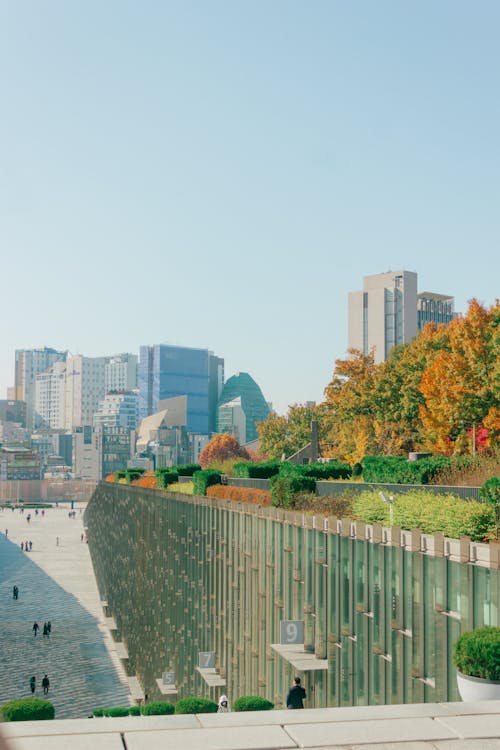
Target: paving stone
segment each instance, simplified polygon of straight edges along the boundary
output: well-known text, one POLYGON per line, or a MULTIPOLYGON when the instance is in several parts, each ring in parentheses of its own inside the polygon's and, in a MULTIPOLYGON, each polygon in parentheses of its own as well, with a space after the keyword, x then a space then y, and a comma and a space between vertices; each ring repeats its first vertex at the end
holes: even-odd
POLYGON ((104 717, 92 719, 21 722, 4 723, 1 730, 6 738, 27 736, 51 736, 61 734, 67 735, 74 734, 89 734, 135 732, 158 730, 176 730, 184 728, 196 729, 201 727, 195 715, 170 715, 172 716, 116 717, 104 717))
POLYGON ((45 736, 37 737, 27 737, 19 739, 14 739, 9 741, 9 750, 70 750, 112 750, 123 750, 123 746, 120 734, 103 734, 93 735, 89 734, 79 735, 62 735, 50 737, 45 736))
POLYGON ((384 719, 376 721, 348 722, 336 722, 316 724, 286 725, 285 729, 300 747, 313 748, 323 746, 332 746, 345 744, 378 743, 398 742, 403 738, 407 741, 417 741, 456 738, 457 734, 434 719, 423 717, 416 721, 410 718, 400 719, 384 719))
POLYGON ((124 737, 127 750, 254 750, 295 749, 297 745, 280 726, 256 726, 254 727, 247 727, 241 732, 235 732, 232 728, 220 729, 210 729, 162 731, 135 733, 126 733, 124 737))
POLYGON ((465 740, 455 740, 436 742, 435 745, 436 750, 500 750, 500 739, 469 739, 465 740))
POLYGON ((452 731, 458 738, 500 738, 500 714, 484 714, 476 716, 458 716, 440 717, 435 720, 452 731))
POLYGON ((43 697, 41 683, 44 673, 50 677, 49 699, 54 704, 57 718, 87 717, 96 708, 117 705, 130 705, 131 701, 123 669, 121 673, 118 657, 110 652, 112 641, 100 628, 103 615, 87 544, 80 542, 83 527, 81 514, 74 519, 68 519, 68 509, 46 509, 44 517, 32 515, 31 523, 27 524, 25 514, 5 510, 0 513, 0 529, 7 527, 10 535, 0 534, 0 703, 16 698, 30 697, 29 680, 33 674, 37 681, 35 697, 43 697), (32 553, 21 552, 20 541, 33 540, 32 553), (49 620, 52 626, 51 635, 44 637, 41 632, 44 622, 49 620), (19 589, 19 600, 12 599, 12 589, 15 584, 19 589), (32 627, 36 620, 41 629, 35 638, 32 627))
POLYGON ((500 713, 500 701, 478 701, 476 702, 454 702, 437 704, 443 709, 442 715, 464 715, 491 714, 500 713))

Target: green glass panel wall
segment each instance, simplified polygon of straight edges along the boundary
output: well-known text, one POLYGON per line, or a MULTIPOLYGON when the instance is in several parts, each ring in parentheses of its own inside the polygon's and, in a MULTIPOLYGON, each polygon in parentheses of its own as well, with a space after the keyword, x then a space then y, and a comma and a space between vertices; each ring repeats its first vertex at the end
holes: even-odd
POLYGON ((219 692, 227 692, 233 701, 238 695, 258 694, 270 698, 279 708, 296 670, 270 646, 279 641, 279 622, 283 619, 305 620, 305 649, 311 658, 328 659, 328 669, 301 673, 311 707, 458 700, 451 655, 453 642, 463 630, 487 624, 499 625, 499 571, 370 542, 337 534, 336 522, 281 511, 209 498, 199 498, 119 485, 102 483, 96 490, 85 515, 92 558, 100 591, 117 623, 117 638, 128 645, 128 673, 137 675, 150 699, 161 698, 156 682, 164 671, 174 670, 179 696, 206 695, 217 699, 219 692), (199 651, 215 651, 217 668, 228 684, 224 689, 209 688, 197 670, 199 651))

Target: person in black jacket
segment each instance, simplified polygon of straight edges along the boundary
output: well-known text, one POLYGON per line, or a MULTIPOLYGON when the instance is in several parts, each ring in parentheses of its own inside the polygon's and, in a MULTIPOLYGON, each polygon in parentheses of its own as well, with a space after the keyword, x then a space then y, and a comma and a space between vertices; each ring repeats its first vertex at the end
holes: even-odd
POLYGON ((286 697, 286 705, 288 709, 304 709, 303 701, 306 697, 306 692, 304 688, 300 684, 301 681, 299 677, 295 677, 293 686, 289 690, 286 697))

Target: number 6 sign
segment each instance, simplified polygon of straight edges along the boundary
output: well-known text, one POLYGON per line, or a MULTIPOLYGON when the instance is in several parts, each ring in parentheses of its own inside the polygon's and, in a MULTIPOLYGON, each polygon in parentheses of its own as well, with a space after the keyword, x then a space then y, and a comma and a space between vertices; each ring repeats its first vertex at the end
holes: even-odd
POLYGON ((300 620, 285 620, 280 622, 280 644, 299 644, 304 642, 304 621, 300 620))

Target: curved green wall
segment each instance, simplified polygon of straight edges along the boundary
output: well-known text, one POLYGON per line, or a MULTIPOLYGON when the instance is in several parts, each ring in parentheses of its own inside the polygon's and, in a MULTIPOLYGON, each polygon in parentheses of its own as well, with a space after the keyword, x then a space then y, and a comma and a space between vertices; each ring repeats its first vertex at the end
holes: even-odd
POLYGON ((305 650, 328 662, 328 669, 303 672, 309 707, 458 700, 450 655, 453 642, 463 630, 487 624, 498 625, 499 571, 405 550, 400 547, 351 538, 346 524, 339 535, 333 521, 325 532, 325 519, 211 498, 200 498, 101 482, 85 513, 90 549, 101 594, 118 625, 117 639, 125 641, 129 652, 128 672, 137 675, 150 699, 161 697, 156 682, 164 671, 175 670, 179 696, 228 694, 231 701, 240 695, 261 694, 280 706, 296 670, 270 646, 278 641, 280 619, 305 620, 305 650), (215 651, 218 670, 227 682, 226 688, 209 688, 196 670, 199 651, 215 651))

